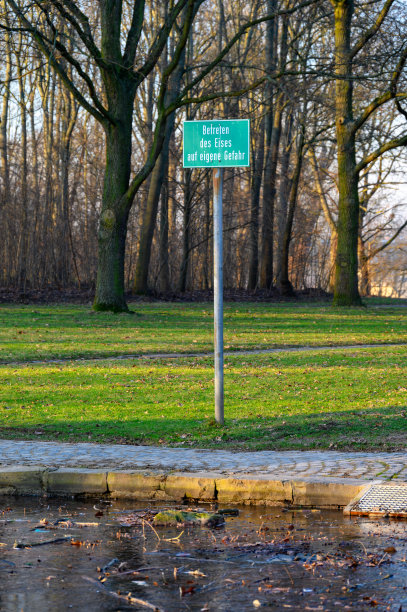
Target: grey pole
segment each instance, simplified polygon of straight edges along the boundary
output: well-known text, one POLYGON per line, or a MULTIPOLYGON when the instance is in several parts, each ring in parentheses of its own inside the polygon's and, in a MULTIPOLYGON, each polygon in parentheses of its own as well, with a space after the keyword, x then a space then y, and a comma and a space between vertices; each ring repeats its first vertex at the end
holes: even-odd
POLYGON ((214 195, 213 212, 214 234, 214 339, 215 361, 215 418, 216 422, 222 425, 224 424, 224 389, 223 358, 223 245, 222 212, 223 172, 223 168, 214 168, 213 173, 213 187, 214 195))

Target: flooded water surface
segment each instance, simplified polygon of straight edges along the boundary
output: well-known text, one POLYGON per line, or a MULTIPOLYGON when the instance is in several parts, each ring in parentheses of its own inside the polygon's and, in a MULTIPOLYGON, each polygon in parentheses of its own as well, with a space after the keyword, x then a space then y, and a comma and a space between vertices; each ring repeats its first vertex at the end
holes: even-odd
POLYGON ((344 517, 341 512, 240 507, 238 516, 226 516, 225 526, 218 528, 189 526, 155 527, 151 524, 151 512, 163 507, 133 502, 76 501, 1 497, 0 502, 0 611, 5 612, 36 612, 70 610, 92 612, 139 610, 191 611, 300 610, 407 610, 407 522, 344 517))

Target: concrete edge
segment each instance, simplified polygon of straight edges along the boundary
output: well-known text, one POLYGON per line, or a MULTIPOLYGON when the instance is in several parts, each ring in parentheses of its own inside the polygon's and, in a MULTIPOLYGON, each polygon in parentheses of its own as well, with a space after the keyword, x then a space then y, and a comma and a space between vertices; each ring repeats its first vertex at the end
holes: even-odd
POLYGON ((65 468, 53 469, 42 466, 15 466, 0 468, 0 495, 72 496, 83 497, 102 496, 113 499, 130 499, 142 501, 174 501, 209 502, 216 501, 222 504, 236 504, 328 508, 344 508, 368 487, 382 481, 363 481, 346 478, 294 478, 280 479, 272 474, 252 474, 226 475, 215 472, 196 473, 180 472, 162 472, 142 470, 131 470, 109 471, 94 469, 65 468))

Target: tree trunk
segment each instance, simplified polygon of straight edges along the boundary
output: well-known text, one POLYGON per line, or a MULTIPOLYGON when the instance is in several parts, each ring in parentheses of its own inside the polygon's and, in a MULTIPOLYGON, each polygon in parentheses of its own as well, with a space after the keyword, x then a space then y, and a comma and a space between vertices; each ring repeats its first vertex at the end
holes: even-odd
POLYGON ((337 231, 331 233, 330 241, 329 254, 329 264, 328 285, 329 293, 333 293, 335 289, 335 270, 336 262, 337 240, 337 231))
MULTIPOLYGON (((164 177, 168 172, 170 142, 175 122, 175 113, 172 113, 166 123, 165 136, 161 152, 157 160, 151 176, 145 211, 143 216, 136 269, 134 287, 134 292, 138 294, 143 294, 147 293, 148 287, 148 276, 152 243, 156 222, 159 201, 163 183, 164 177)), ((179 63, 176 70, 170 78, 169 88, 165 99, 167 104, 173 102, 179 93, 185 66, 186 56, 185 48, 181 55, 179 63)), ((162 56, 161 69, 164 75, 167 67, 167 51, 162 56)), ((165 19, 168 15, 167 2, 163 5, 163 16, 165 19)))
POLYGON ((281 272, 279 282, 279 289, 282 295, 287 296, 294 294, 293 287, 289 279, 288 260, 289 262, 289 248, 291 240, 294 217, 298 194, 298 188, 301 174, 305 136, 304 132, 305 130, 304 124, 301 128, 301 132, 297 150, 296 163, 292 180, 289 198, 287 218, 282 245, 281 272))
POLYGON ((27 151, 27 113, 25 89, 24 68, 22 62, 26 63, 22 53, 23 45, 23 40, 21 32, 19 38, 19 42, 16 54, 17 75, 19 82, 19 100, 20 110, 21 132, 20 174, 20 199, 22 210, 20 232, 18 265, 17 278, 19 289, 24 292, 26 286, 28 269, 28 235, 29 231, 28 224, 28 191, 27 178, 28 174, 27 151))
POLYGON ((148 290, 148 276, 152 242, 155 228, 158 206, 164 175, 165 169, 168 159, 169 138, 167 143, 165 143, 162 151, 156 163, 153 171, 151 175, 146 205, 143 216, 137 261, 134 285, 134 292, 137 294, 146 294, 148 290))
POLYGON ((276 220, 277 234, 276 238, 275 277, 278 283, 280 282, 283 252, 283 248, 284 234, 287 221, 288 205, 290 197, 290 185, 291 181, 289 169, 290 167, 291 147, 293 118, 293 113, 289 112, 288 116, 286 116, 283 139, 283 150, 280 168, 280 181, 278 203, 276 214, 276 220))
POLYGON ((54 128, 55 94, 56 81, 52 76, 50 71, 45 72, 44 67, 40 66, 39 71, 39 88, 42 106, 43 134, 44 176, 45 181, 44 190, 44 195, 40 199, 39 223, 38 227, 39 231, 38 241, 36 246, 39 247, 38 260, 38 283, 42 287, 52 275, 52 261, 55 244, 55 239, 52 216, 54 188, 52 173, 53 173, 54 128), (47 235, 47 244, 45 247, 44 240, 47 235))
MULTIPOLYGON (((62 286, 66 286, 70 278, 70 269, 69 252, 71 247, 73 262, 76 269, 76 259, 73 247, 71 227, 69 216, 70 198, 69 184, 70 180, 71 156, 71 142, 76 121, 77 115, 74 95, 67 90, 65 86, 61 84, 60 96, 62 105, 61 122, 61 129, 59 146, 60 148, 60 174, 59 178, 60 188, 60 192, 58 220, 58 238, 59 248, 57 252, 57 275, 62 286)), ((69 45, 73 46, 73 31, 70 35, 69 45)))
POLYGON ((212 287, 212 265, 211 256, 213 252, 213 247, 211 237, 211 226, 213 214, 212 213, 211 190, 211 172, 208 172, 205 179, 205 184, 206 182, 204 201, 205 199, 205 217, 204 215, 205 230, 204 234, 206 238, 205 245, 204 277, 204 287, 206 291, 212 287))
POLYGON ((106 126, 106 160, 102 206, 98 234, 98 268, 94 306, 94 310, 128 311, 124 293, 124 267, 125 245, 129 207, 124 197, 129 186, 131 157, 132 117, 133 96, 129 93, 124 91, 121 97, 118 91, 115 111, 117 119, 114 125, 106 126))
POLYGON ((165 173, 163 181, 163 187, 161 193, 160 225, 159 228, 159 282, 160 290, 165 293, 170 290, 169 259, 168 238, 169 238, 168 225, 168 210, 169 196, 168 191, 169 187, 168 174, 168 163, 165 169, 165 173))
MULTIPOLYGON (((5 224, 7 217, 7 209, 10 205, 10 177, 8 147, 8 120, 12 73, 11 41, 10 40, 11 34, 6 30, 4 36, 5 50, 5 57, 3 61, 5 65, 4 88, 4 92, 2 96, 2 104, 0 122, 0 176, 1 180, 0 201, 0 222, 2 229, 2 244, 0 254, 1 263, 0 274, 0 280, 5 283, 10 281, 10 231, 5 230, 5 224)), ((8 15, 5 2, 1 0, 0 7, 4 16, 6 25, 9 25, 8 15)))
MULTIPOLYGON (((4 35, 5 39, 5 66, 4 93, 2 99, 2 106, 0 122, 0 151, 1 177, 3 185, 2 193, 0 195, 0 210, 5 205, 9 203, 10 187, 9 161, 8 156, 8 138, 7 134, 10 93, 11 90, 10 85, 12 77, 12 61, 11 52, 10 33, 6 30, 4 35)), ((4 0, 3 0, 0 5, 5 18, 6 25, 9 25, 7 9, 4 0)))
POLYGON ((169 154, 170 142, 175 120, 174 112, 167 121, 165 138, 161 152, 157 160, 153 171, 151 175, 146 205, 143 216, 136 269, 134 287, 135 294, 143 294, 147 293, 148 287, 148 276, 152 242, 155 228, 159 201, 165 174, 168 174, 169 154))
MULTIPOLYGON (((281 90, 277 95, 273 107, 270 90, 269 97, 270 109, 266 117, 266 161, 264 175, 263 202, 262 239, 259 286, 264 289, 270 289, 273 284, 273 260, 274 238, 274 213, 276 190, 277 169, 281 132, 281 123, 285 100, 284 95, 281 90), (270 121, 272 128, 270 137, 270 121)), ((274 56, 274 29, 276 25, 272 19, 268 36, 269 41, 267 44, 268 70, 272 71, 275 65, 274 56)), ((283 18, 280 48, 280 68, 285 64, 287 51, 288 18, 283 18)), ((270 6, 271 11, 275 8, 275 4, 271 1, 270 6)))
POLYGON ((181 266, 178 285, 178 289, 181 293, 185 292, 186 288, 189 263, 189 240, 190 228, 191 202, 192 198, 191 193, 191 177, 192 171, 188 167, 184 171, 184 195, 183 218, 182 254, 181 257, 181 266))
POLYGON ((318 194, 322 210, 331 232, 330 241, 328 280, 328 285, 329 291, 333 293, 334 289, 335 275, 335 267, 337 244, 337 225, 328 204, 326 196, 317 163, 315 151, 312 147, 308 151, 311 166, 314 174, 316 190, 318 194))
POLYGON ((339 192, 338 215, 338 236, 335 274, 334 305, 350 306, 362 304, 358 290, 358 257, 357 253, 358 237, 359 206, 358 187, 358 176, 356 168, 355 139, 353 120, 353 93, 351 43, 350 39, 352 18, 354 8, 352 0, 333 0, 335 11, 335 35, 336 115, 336 125, 338 168, 338 188, 339 192))
POLYGON ((281 133, 281 123, 283 108, 283 94, 279 94, 275 105, 273 127, 271 140, 267 158, 264 176, 263 207, 262 242, 260 276, 260 288, 269 289, 273 286, 273 260, 274 238, 274 220, 276 188, 278 158, 281 133))
POLYGON ((31 149, 30 147, 31 159, 30 167, 31 173, 31 179, 33 183, 31 189, 31 204, 32 214, 30 226, 31 239, 30 242, 30 278, 32 283, 38 279, 38 236, 40 212, 40 202, 39 161, 39 145, 35 127, 35 107, 36 99, 35 94, 36 92, 32 83, 30 83, 31 91, 29 98, 29 107, 30 131, 31 149))
POLYGON ((249 274, 248 281, 248 290, 253 291, 256 289, 258 281, 258 270, 259 258, 258 249, 259 227, 259 208, 260 194, 264 162, 264 121, 262 121, 260 127, 258 140, 254 143, 258 151, 257 157, 253 151, 252 158, 252 170, 251 193, 249 240, 250 248, 249 274))
POLYGON ((358 244, 358 251, 360 266, 360 292, 362 296, 369 296, 371 293, 370 279, 369 270, 369 257, 366 251, 366 246, 361 237, 359 237, 358 244))
MULTIPOLYGON (((62 285, 66 286, 69 280, 69 230, 69 181, 70 159, 70 139, 63 134, 63 142, 61 148, 61 175, 60 179, 61 185, 61 203, 58 221, 61 251, 58 258, 58 276, 62 285)), ((67 126, 63 126, 63 130, 67 126)))

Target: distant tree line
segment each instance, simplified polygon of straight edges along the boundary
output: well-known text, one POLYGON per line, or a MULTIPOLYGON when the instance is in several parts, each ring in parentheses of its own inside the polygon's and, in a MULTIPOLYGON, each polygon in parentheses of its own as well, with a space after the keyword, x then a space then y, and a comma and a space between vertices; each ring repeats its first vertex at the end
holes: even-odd
POLYGON ((182 123, 185 119, 244 118, 251 119, 251 168, 226 170, 224 188, 224 271, 226 287, 253 291, 278 289, 283 296, 308 287, 332 291, 336 305, 360 304, 360 296, 393 288, 396 295, 407 290, 405 184, 407 132, 407 8, 398 0, 172 0, 166 3, 159 0, 0 0, 0 145, 0 285, 19 288, 95 286, 95 309, 126 310, 125 289, 140 294, 212 289, 212 202, 211 169, 182 169, 182 123))

